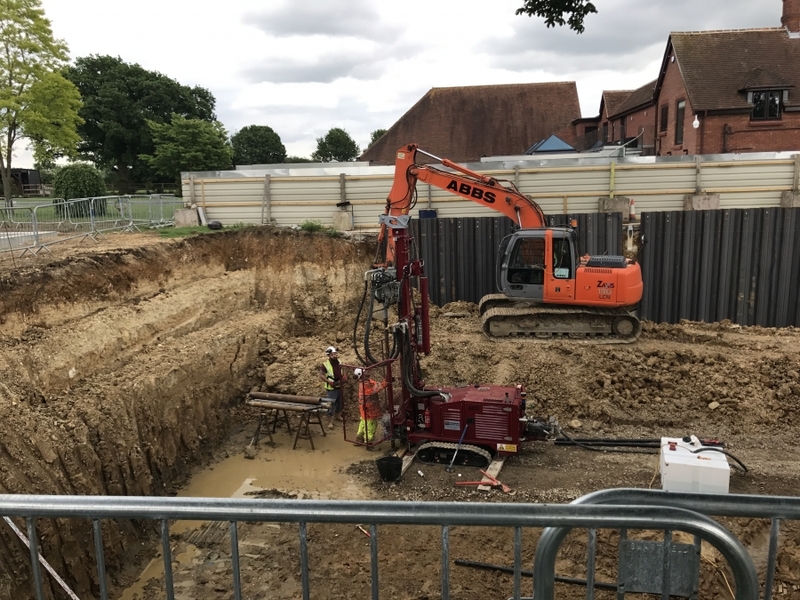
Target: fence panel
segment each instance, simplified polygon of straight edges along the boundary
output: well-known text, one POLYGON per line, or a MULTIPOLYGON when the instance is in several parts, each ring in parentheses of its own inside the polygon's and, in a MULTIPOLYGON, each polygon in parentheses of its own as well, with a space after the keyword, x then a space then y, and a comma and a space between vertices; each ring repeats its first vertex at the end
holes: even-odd
POLYGON ((657 322, 676 323, 683 319, 716 322, 726 319, 741 325, 758 325, 766 327, 800 326, 800 305, 797 292, 800 281, 800 208, 754 208, 713 211, 642 213, 641 231, 646 241, 640 257, 644 281, 644 295, 640 306, 639 317, 657 322))
MULTIPOLYGON (((412 219, 411 226, 429 280, 429 291, 432 302, 439 306, 456 301, 478 303, 483 296, 496 292, 496 279, 498 252, 502 239, 514 231, 514 223, 506 217, 470 217, 458 218, 412 219)), ((579 256, 586 254, 597 254, 622 255, 622 213, 585 214, 547 215, 547 225, 553 227, 565 227, 573 220, 577 221, 577 243, 579 256)))
POLYGON ((33 208, 0 207, 0 253, 20 250, 24 252, 36 247, 38 241, 33 208))
MULTIPOLYGON (((167 600, 174 600, 173 567, 168 520, 226 521, 230 523, 231 559, 231 586, 234 598, 241 599, 240 559, 237 526, 238 522, 272 522, 297 523, 299 531, 299 563, 303 599, 311 598, 309 547, 313 542, 307 535, 307 523, 366 523, 370 525, 371 598, 379 600, 378 569, 378 525, 404 525, 441 527, 441 599, 448 600, 450 596, 450 527, 508 527, 514 534, 514 599, 521 600, 521 538, 523 528, 542 527, 588 527, 591 541, 597 528, 682 531, 708 542, 726 559, 735 579, 735 600, 755 600, 758 596, 758 579, 753 561, 740 541, 728 530, 711 519, 690 510, 665 506, 571 504, 567 505, 511 503, 348 501, 188 498, 0 495, 0 515, 26 518, 30 549, 32 582, 39 600, 45 598, 36 524, 36 519, 93 519, 98 576, 105 572, 101 519, 142 519, 160 522, 167 600)), ((594 557, 592 544, 587 563, 587 600, 593 600, 594 557)), ((101 585, 101 599, 107 600, 106 590, 101 585)), ((536 593, 536 600, 547 600, 547 596, 536 593)), ((617 594, 625 595, 624 589, 617 588, 617 594)), ((671 574, 668 564, 664 569, 667 575, 671 574)))

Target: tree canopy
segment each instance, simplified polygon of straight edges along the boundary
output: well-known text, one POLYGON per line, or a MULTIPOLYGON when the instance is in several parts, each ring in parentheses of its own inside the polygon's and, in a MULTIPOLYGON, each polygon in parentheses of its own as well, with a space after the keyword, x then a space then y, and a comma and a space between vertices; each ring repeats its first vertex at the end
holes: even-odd
POLYGON ((57 155, 73 154, 79 140, 76 128, 80 122, 78 114, 81 102, 78 90, 59 73, 68 59, 67 45, 53 37, 50 21, 46 18, 40 0, 3 0, 0 4, 0 38, 3 50, 0 54, 0 176, 6 201, 10 204, 12 192, 11 166, 15 146, 21 139, 28 139, 33 145, 36 158, 40 160, 51 158, 57 155))
POLYGON ((343 128, 331 128, 324 137, 317 138, 317 150, 310 155, 315 161, 326 162, 331 162, 335 161, 342 162, 352 161, 356 159, 360 152, 359 147, 349 134, 343 128))
POLYGON ((233 165, 249 165, 283 163, 286 157, 286 150, 278 134, 270 126, 256 125, 251 125, 243 128, 231 137, 231 142, 233 149, 233 165))
POLYGON ((370 137, 369 147, 371 147, 378 139, 384 135, 387 131, 386 129, 377 129, 371 133, 371 139, 370 137))
POLYGON ((570 29, 580 33, 584 33, 584 19, 589 13, 598 13, 593 3, 588 0, 524 0, 523 6, 516 10, 515 15, 525 14, 544 18, 547 27, 568 25, 570 29))
POLYGON ((154 145, 154 153, 140 157, 155 173, 171 180, 179 179, 181 171, 198 171, 221 170, 230 168, 233 151, 228 141, 227 133, 221 123, 217 121, 210 122, 198 119, 188 119, 173 113, 169 123, 148 122, 154 145))
POLYGON ((78 129, 83 141, 79 145, 80 154, 101 169, 110 170, 115 176, 121 192, 129 192, 131 183, 154 182, 157 175, 150 163, 139 158, 144 155, 153 156, 155 151, 152 129, 147 123, 168 124, 175 115, 192 120, 200 120, 210 123, 214 121, 215 99, 209 90, 198 86, 187 87, 162 74, 147 70, 136 64, 125 63, 121 58, 93 55, 77 59, 75 65, 68 70, 67 76, 79 89, 84 101, 80 114, 86 122, 78 129))

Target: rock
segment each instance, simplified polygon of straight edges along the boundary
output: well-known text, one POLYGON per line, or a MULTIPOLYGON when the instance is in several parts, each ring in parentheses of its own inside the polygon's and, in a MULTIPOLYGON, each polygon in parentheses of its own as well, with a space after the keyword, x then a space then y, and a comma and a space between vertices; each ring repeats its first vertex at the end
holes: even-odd
POLYGON ((575 429, 579 429, 583 426, 582 425, 581 421, 577 419, 572 419, 568 424, 570 428, 575 429))
POLYGON ((711 410, 713 410, 717 409, 720 405, 720 403, 715 401, 712 402, 708 404, 708 408, 711 410))

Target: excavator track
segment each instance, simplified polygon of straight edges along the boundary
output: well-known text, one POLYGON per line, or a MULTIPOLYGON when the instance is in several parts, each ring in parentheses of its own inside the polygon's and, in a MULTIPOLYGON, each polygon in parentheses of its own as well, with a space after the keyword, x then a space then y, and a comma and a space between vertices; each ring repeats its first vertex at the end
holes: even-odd
POLYGON ((444 464, 449 465, 455 453, 456 457, 454 465, 484 468, 488 467, 492 459, 491 454, 487 451, 477 446, 466 444, 461 444, 460 449, 456 443, 432 442, 428 442, 420 445, 416 452, 417 459, 426 464, 444 464))
POLYGON ((574 341, 584 341, 594 344, 620 344, 636 342, 641 333, 641 323, 637 317, 625 309, 619 308, 597 308, 533 304, 511 299, 502 294, 492 294, 482 298, 479 307, 481 315, 483 331, 490 338, 510 338, 537 341, 567 340, 574 341))

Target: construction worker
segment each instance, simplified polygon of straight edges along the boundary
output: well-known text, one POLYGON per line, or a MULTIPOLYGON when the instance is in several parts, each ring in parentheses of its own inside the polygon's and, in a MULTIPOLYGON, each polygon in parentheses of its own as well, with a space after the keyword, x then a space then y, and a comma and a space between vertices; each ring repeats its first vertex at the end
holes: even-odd
POLYGON ((334 429, 334 420, 342 420, 343 401, 342 396, 341 385, 346 379, 338 359, 338 351, 334 346, 330 346, 324 351, 328 359, 318 368, 318 376, 324 382, 327 398, 332 401, 326 414, 329 418, 328 429, 334 429))
POLYGON ((354 374, 358 382, 358 396, 360 417, 360 421, 355 440, 359 444, 364 443, 368 444, 374 442, 376 435, 378 420, 382 414, 378 393, 383 390, 389 385, 387 381, 379 383, 365 375, 362 368, 355 369, 354 374))

